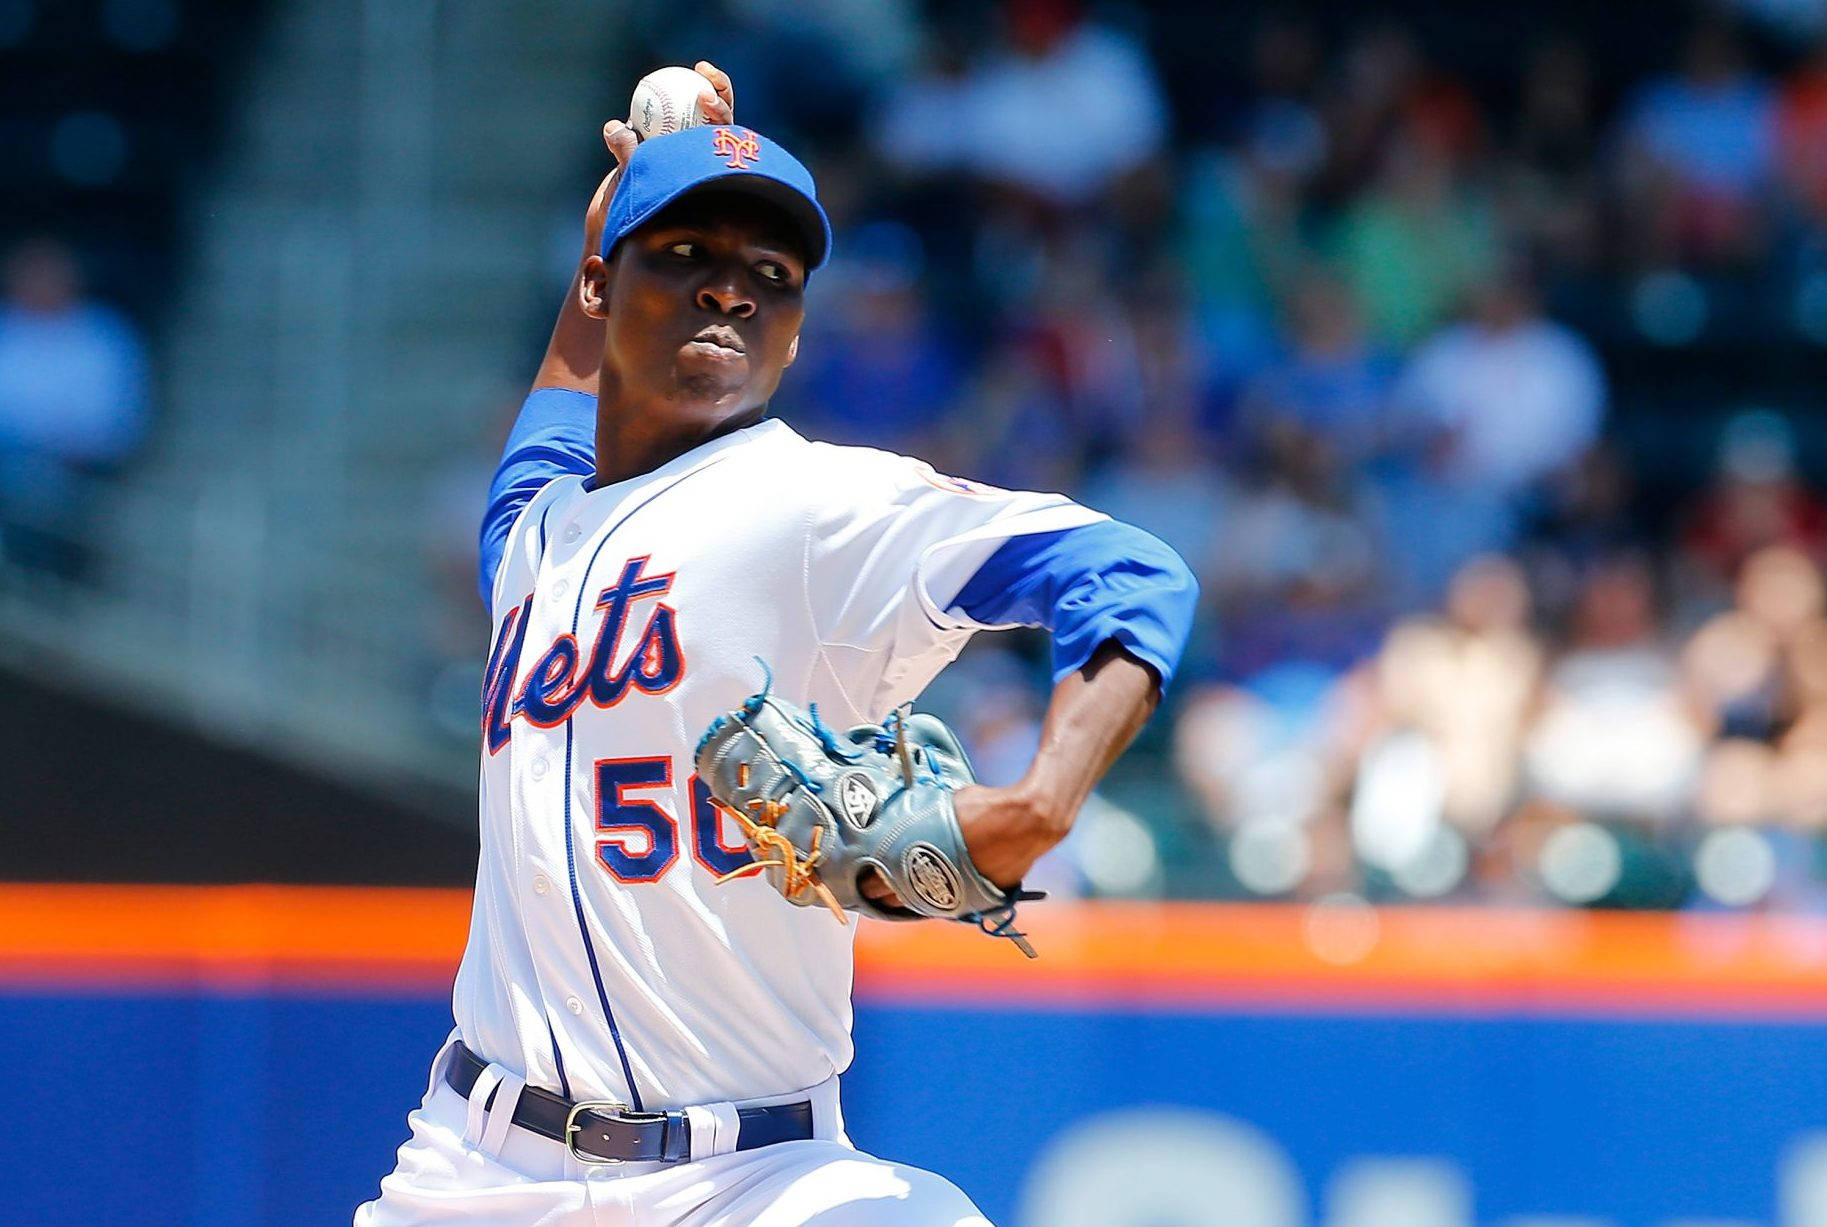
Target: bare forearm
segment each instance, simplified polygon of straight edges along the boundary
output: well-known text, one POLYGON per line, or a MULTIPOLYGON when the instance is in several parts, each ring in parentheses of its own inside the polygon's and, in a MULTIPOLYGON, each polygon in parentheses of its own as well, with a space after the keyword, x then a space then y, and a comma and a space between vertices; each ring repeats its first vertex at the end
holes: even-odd
MULTIPOLYGON (((603 320, 591 318, 583 309, 580 296, 581 266, 569 287, 532 387, 536 388, 561 388, 597 396, 606 325, 603 320)), ((610 120, 603 126, 603 141, 618 167, 601 181, 585 214, 583 257, 600 253, 608 202, 623 167, 638 146, 635 131, 619 120, 610 120)), ((733 87, 727 75, 707 61, 699 61, 694 68, 706 80, 699 105, 707 123, 727 123, 733 121, 733 87)))
POLYGON ((606 323, 586 315, 579 304, 579 274, 574 277, 533 383, 534 388, 562 388, 596 396, 599 389, 599 376, 606 323))
POLYGON ((1152 671, 1123 651, 1114 641, 1106 641, 1083 668, 1065 678, 1055 687, 1043 725, 1040 748, 1018 788, 1039 820, 1064 834, 1096 784, 1129 746, 1157 704, 1156 679, 1152 671))
MULTIPOLYGON (((597 396, 606 323, 585 313, 579 292, 582 274, 581 264, 571 280, 533 384, 534 388, 562 388, 597 396)), ((600 182, 585 215, 583 257, 596 253, 602 240, 607 203, 619 176, 619 166, 600 182)), ((610 151, 623 161, 633 152, 632 135, 622 135, 622 127, 615 124, 617 131, 613 141, 605 131, 610 151)))
POLYGON ((975 788, 959 792, 956 805, 975 864, 991 880, 1008 887, 1021 878, 1039 856, 1062 840, 1094 787, 1130 744, 1159 702, 1155 672, 1122 650, 1114 641, 1106 641, 1085 666, 1056 684, 1043 724, 1040 747, 1022 780, 1006 788, 975 788))

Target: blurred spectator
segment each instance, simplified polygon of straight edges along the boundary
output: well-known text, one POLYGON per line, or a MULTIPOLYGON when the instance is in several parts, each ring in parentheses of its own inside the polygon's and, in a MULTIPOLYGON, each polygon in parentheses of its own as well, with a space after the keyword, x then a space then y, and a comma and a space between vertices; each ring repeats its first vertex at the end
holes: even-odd
POLYGON ((663 0, 643 0, 617 8, 638 8, 637 20, 655 28, 650 34, 663 49, 650 63, 688 63, 705 56, 726 70, 738 84, 744 114, 764 118, 767 131, 784 136, 791 132, 849 136, 857 130, 865 111, 864 100, 879 81, 900 76, 914 59, 919 45, 919 6, 911 0, 726 0, 719 4, 683 6, 663 0), (814 63, 818 72, 804 71, 814 63))
POLYGON ((1420 348, 1404 375, 1397 395, 1401 410, 1448 437, 1449 470, 1466 487, 1488 486, 1519 495, 1578 460, 1599 436, 1606 399, 1605 377, 1589 345, 1574 332, 1543 317, 1531 289, 1518 274, 1483 282, 1476 295, 1471 319, 1449 327, 1420 348))
POLYGON ((1788 643, 1820 619, 1827 604, 1827 586, 1817 565, 1801 551, 1786 546, 1770 546, 1751 556, 1741 569, 1736 587, 1736 606, 1759 623, 1781 643, 1788 643))
MULTIPOLYGON (((1578 576, 1610 556, 1654 548, 1634 511, 1638 500, 1637 471, 1612 443, 1602 440, 1554 475, 1528 509, 1527 564, 1531 570, 1537 608, 1542 617, 1560 620, 1571 605, 1578 576)), ((1675 610, 1686 615, 1684 594, 1675 593, 1675 610)))
POLYGON ((1122 298, 1127 327, 1134 340, 1140 380, 1139 413, 1146 428, 1197 429, 1214 382, 1213 359, 1180 272, 1167 262, 1134 277, 1122 298))
POLYGON ((1819 224, 1827 223, 1827 32, 1823 32, 1815 44, 1811 57, 1783 83, 1778 104, 1778 145, 1782 175, 1794 202, 1819 224))
POLYGON ((1502 206, 1516 237, 1531 258, 1556 271, 1586 270, 1599 258, 1598 169, 1593 68, 1582 46, 1568 38, 1541 43, 1530 53, 1524 75, 1520 111, 1515 124, 1512 156, 1505 161, 1502 179, 1502 206))
POLYGON ((988 349, 967 392, 942 455, 931 458, 942 469, 975 477, 1003 487, 1045 490, 1074 489, 1082 473, 1084 446, 1062 419, 1057 385, 1039 347, 1018 336, 1002 336, 988 349))
POLYGON ((1471 157, 1483 139, 1483 122, 1475 99, 1461 82, 1430 68, 1411 30, 1397 23, 1379 23, 1360 32, 1347 47, 1325 106, 1329 134, 1327 166, 1320 185, 1323 195, 1334 197, 1361 193, 1384 173, 1393 144, 1402 141, 1416 141, 1436 157, 1458 166, 1471 157))
POLYGON ((1762 410, 1742 413, 1730 419, 1721 434, 1716 473, 1712 487, 1703 493, 1689 515, 1681 538, 1684 560, 1701 572, 1696 577, 1719 589, 1737 574, 1742 563, 1756 551, 1772 545, 1791 545, 1817 558, 1827 557, 1827 505, 1801 481, 1796 470, 1794 430, 1782 416, 1762 410))
POLYGON ((1412 129, 1403 129, 1389 142, 1374 186, 1347 206, 1332 238, 1332 249, 1340 270, 1360 300, 1373 333, 1384 342, 1407 345, 1425 336, 1455 309, 1467 291, 1490 275, 1497 246, 1494 217, 1485 201, 1465 182, 1448 153, 1412 129))
POLYGON ((1197 436, 1184 424, 1168 418, 1143 433, 1130 449, 1086 482, 1080 497, 1087 505, 1154 533, 1187 559, 1212 557, 1235 495, 1232 488, 1201 447, 1197 436))
POLYGON ((1708 723, 1709 731, 1728 737, 1768 739, 1780 719, 1782 699, 1777 637, 1769 627, 1752 615, 1736 610, 1714 615, 1689 639, 1682 652, 1682 671, 1691 700, 1708 723))
POLYGON ((1681 73, 1653 80, 1636 93, 1624 122, 1626 188, 1630 204, 1631 235, 1646 239, 1653 245, 1641 252, 1651 263, 1686 258, 1709 263, 1741 259, 1755 253, 1763 227, 1756 206, 1770 179, 1776 147, 1776 100, 1768 83, 1749 72, 1737 33, 1728 25, 1716 20, 1702 22, 1691 32, 1681 73))
POLYGON ((1238 493, 1227 521, 1220 526, 1218 545, 1202 566, 1209 593, 1220 600, 1245 600, 1283 594, 1296 586, 1328 591, 1359 590, 1374 580, 1375 549, 1352 502, 1353 495, 1339 470, 1337 454, 1324 436, 1285 423, 1266 433, 1256 480, 1238 493))
POLYGON ((970 114, 971 62, 964 32, 952 24, 938 23, 928 30, 913 71, 886 86, 868 131, 872 153, 890 168, 909 178, 963 171, 966 161, 967 126, 958 122, 959 116, 970 114))
POLYGON ((1413 730, 1425 736, 1438 780, 1439 815, 1468 837, 1481 838, 1491 833, 1516 802, 1522 740, 1542 676, 1544 654, 1529 627, 1530 603, 1526 576, 1512 559, 1489 555, 1470 562, 1454 577, 1444 618, 1411 618, 1392 630, 1376 660, 1375 672, 1381 722, 1394 730, 1413 730))
POLYGON ((1346 478, 1326 437, 1285 425, 1267 435, 1256 481, 1241 485, 1208 559, 1194 562, 1219 627, 1218 662, 1221 674, 1253 683, 1266 676, 1336 679, 1372 653, 1381 637, 1389 607, 1379 582, 1378 557, 1355 486, 1346 478))
POLYGON ((1259 679, 1254 686, 1207 685, 1190 694, 1174 729, 1175 768, 1222 847, 1236 884, 1250 894, 1318 896, 1357 885, 1356 869, 1338 808, 1340 740, 1344 714, 1341 693, 1318 674, 1291 672, 1259 679))
POLYGON ((1254 95, 1244 111, 1237 135, 1239 145, 1251 150, 1265 168, 1282 179, 1305 184, 1325 166, 1331 140, 1315 103, 1320 56, 1317 35, 1312 23, 1298 16, 1267 14, 1253 37, 1250 60, 1254 95))
POLYGON ((920 290, 925 261, 918 236, 898 223, 874 223, 848 235, 840 257, 808 285, 814 299, 797 360, 783 380, 779 398, 795 427, 808 436, 843 443, 863 443, 905 453, 928 455, 936 431, 963 387, 962 355, 934 323, 920 290))
POLYGON ((1415 610, 1433 607, 1444 597, 1451 579, 1466 562, 1483 554, 1512 549, 1520 536, 1521 516, 1508 492, 1496 486, 1467 483, 1455 466, 1448 440, 1437 438, 1403 452, 1392 453, 1373 468, 1361 489, 1361 516, 1377 547, 1379 579, 1391 610, 1415 610))
POLYGON ((21 244, 6 257, 0 317, 0 560, 67 579, 78 578, 84 566, 83 523, 92 488, 88 481, 122 462, 138 444, 147 426, 148 374, 143 348, 134 327, 113 308, 85 298, 74 253, 56 241, 42 238, 21 244))
POLYGON ((1384 441, 1390 395, 1399 366, 1396 356, 1372 343, 1364 332, 1359 311, 1345 287, 1329 275, 1315 269, 1297 285, 1290 305, 1289 336, 1283 352, 1246 388, 1242 409, 1245 426, 1259 432, 1287 425, 1325 437, 1349 467, 1369 458, 1384 441))
POLYGON ((1702 737, 1688 708, 1674 659, 1660 632, 1653 579, 1646 561, 1624 557, 1605 564, 1588 577, 1576 604, 1569 651, 1551 667, 1541 715, 1527 742, 1526 759, 1530 787, 1546 799, 1587 815, 1659 823, 1671 820, 1683 809, 1700 764, 1702 737))
POLYGON ((1113 29, 1085 20, 1079 0, 1004 0, 1005 42, 972 73, 964 108, 950 116, 947 124, 961 136, 963 164, 990 182, 1008 185, 1047 201, 1068 206, 1089 203, 1111 188, 1120 175, 1136 170, 1160 151, 1169 132, 1166 104, 1152 64, 1135 43, 1113 29), (1062 128, 1062 100, 1070 99, 1070 128, 1062 128))
POLYGON ((1821 705, 1818 696, 1778 741, 1775 788, 1777 817, 1792 830, 1810 835, 1819 840, 1827 831, 1827 709, 1821 705))
POLYGON ((1075 230, 1065 235, 1049 253, 1030 297, 1007 305, 1002 325, 1031 350, 1053 392, 1056 414, 1068 435, 1079 442, 1082 457, 1124 447, 1146 429, 1144 396, 1148 383, 1134 313, 1113 295, 1098 248, 1087 233, 1075 230))
POLYGON ((1223 433, 1240 386, 1272 357, 1279 344, 1275 321, 1279 306, 1308 257, 1301 233, 1302 185, 1280 168, 1276 152, 1252 144, 1234 155, 1214 152, 1189 157, 1182 169, 1182 191, 1173 243, 1195 304, 1200 338, 1211 359, 1201 415, 1201 427, 1213 433, 1223 433))
POLYGON ((1445 619, 1415 617, 1390 632, 1372 669, 1373 715, 1360 734, 1350 815, 1353 843, 1362 859, 1410 897, 1439 897, 1457 889, 1472 869, 1472 848, 1494 834, 1517 800, 1521 743, 1540 680, 1543 655, 1528 628, 1529 603, 1525 576, 1508 558, 1485 557, 1468 564, 1454 579, 1445 619))

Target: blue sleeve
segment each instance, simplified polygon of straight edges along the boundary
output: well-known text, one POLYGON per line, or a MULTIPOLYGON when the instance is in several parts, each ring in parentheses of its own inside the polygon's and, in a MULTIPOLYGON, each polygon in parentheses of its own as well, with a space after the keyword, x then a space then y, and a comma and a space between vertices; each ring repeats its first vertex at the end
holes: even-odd
POLYGON ((513 428, 492 481, 480 533, 479 585, 484 605, 490 604, 496 575, 508 534, 517 515, 541 488, 555 478, 570 474, 587 475, 596 471, 594 457, 596 398, 586 393, 562 389, 536 388, 528 397, 513 428))
POLYGON ((1104 521, 1055 532, 1015 536, 1002 545, 961 589, 949 608, 985 625, 1017 624, 1044 627, 1052 633, 1055 683, 1083 666, 1105 640, 1112 639, 1155 670, 1165 691, 1180 658, 1192 626, 1198 598, 1198 581, 1177 553, 1147 532, 1117 521, 1104 521))

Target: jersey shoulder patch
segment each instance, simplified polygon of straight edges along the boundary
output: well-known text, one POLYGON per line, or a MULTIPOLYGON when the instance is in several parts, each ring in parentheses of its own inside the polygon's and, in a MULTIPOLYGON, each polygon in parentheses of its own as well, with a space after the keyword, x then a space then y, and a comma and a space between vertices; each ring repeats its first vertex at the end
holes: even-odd
POLYGON ((921 479, 935 488, 945 492, 977 496, 995 496, 1008 494, 1007 490, 972 480, 940 473, 930 464, 922 460, 913 460, 914 469, 921 479))

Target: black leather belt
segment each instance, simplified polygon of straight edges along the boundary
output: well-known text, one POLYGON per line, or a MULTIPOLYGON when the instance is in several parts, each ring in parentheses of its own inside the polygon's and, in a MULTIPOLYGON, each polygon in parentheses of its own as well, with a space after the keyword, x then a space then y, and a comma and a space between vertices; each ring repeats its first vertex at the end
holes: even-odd
MULTIPOLYGON (((562 1143, 581 1161, 597 1163, 640 1162, 683 1162, 691 1159, 691 1125, 684 1111, 633 1112, 624 1105, 605 1101, 573 1102, 531 1085, 524 1087, 512 1117, 512 1123, 538 1135, 562 1143)), ((735 1150, 746 1151, 785 1141, 813 1138, 813 1112, 809 1100, 780 1105, 742 1108, 737 1111, 739 1127, 735 1150)), ((445 1078, 449 1086, 466 1097, 488 1065, 459 1041, 447 1066, 445 1078)))

